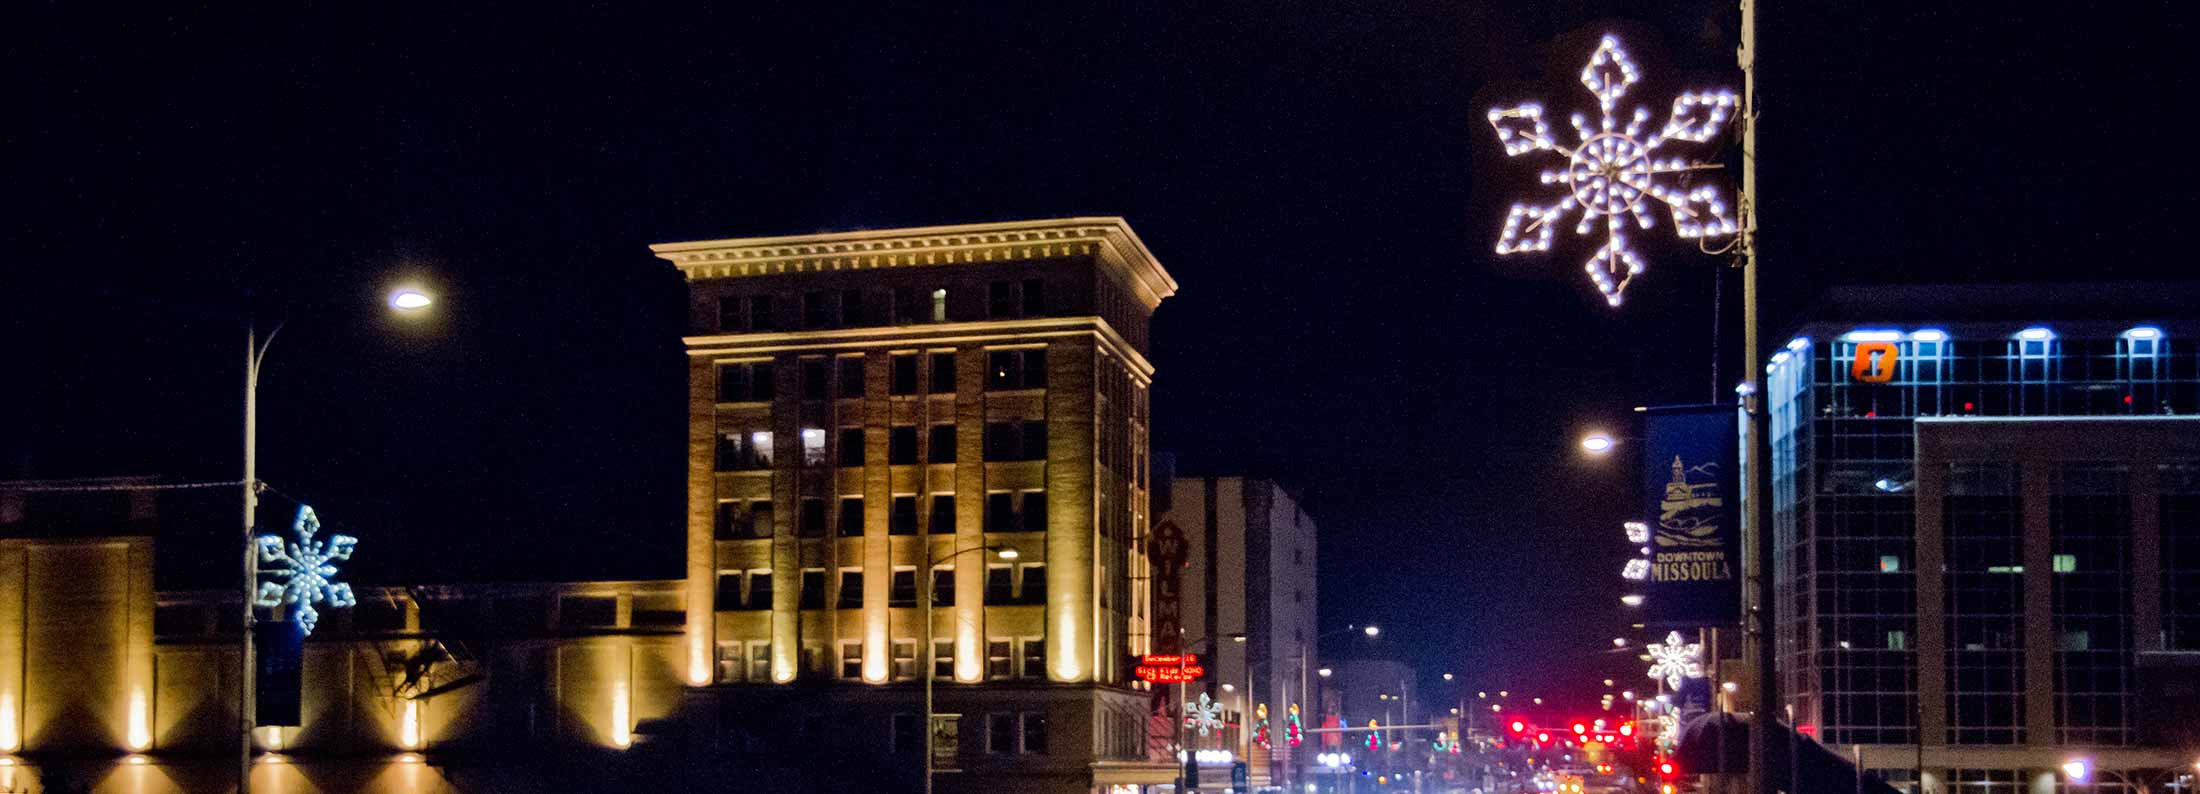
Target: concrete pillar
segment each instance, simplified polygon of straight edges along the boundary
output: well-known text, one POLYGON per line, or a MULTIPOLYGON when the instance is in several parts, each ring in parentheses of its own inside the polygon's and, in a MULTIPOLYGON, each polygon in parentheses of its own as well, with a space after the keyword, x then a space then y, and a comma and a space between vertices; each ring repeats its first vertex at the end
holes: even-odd
POLYGON ((1046 397, 1048 444, 1045 475, 1049 513, 1045 555, 1048 593, 1044 611, 1049 679, 1060 683, 1090 680, 1095 666, 1094 630, 1096 625, 1094 580, 1097 534, 1094 483, 1096 468, 1095 354, 1089 339, 1074 342, 1058 341, 1047 347, 1048 387, 1046 397))
MULTIPOLYGON (((958 349, 954 376, 957 393, 954 416, 956 423, 956 497, 957 523, 953 552, 960 552, 985 545, 984 527, 987 492, 986 465, 984 460, 986 352, 980 345, 966 345, 958 349)), ((990 553, 974 552, 955 557, 954 606, 948 610, 952 619, 955 663, 954 680, 966 682, 982 680, 985 670, 984 582, 990 553)))
POLYGON ((715 638, 715 542, 712 521, 716 495, 715 450, 716 428, 715 393, 718 385, 715 365, 707 359, 689 359, 687 511, 685 606, 686 680, 691 685, 706 685, 715 679, 713 653, 715 638))

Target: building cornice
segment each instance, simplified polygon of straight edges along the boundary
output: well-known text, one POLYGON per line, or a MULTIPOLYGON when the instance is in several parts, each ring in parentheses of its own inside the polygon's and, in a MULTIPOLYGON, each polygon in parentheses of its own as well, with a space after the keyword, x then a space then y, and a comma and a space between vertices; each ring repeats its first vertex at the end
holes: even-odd
POLYGON ((651 244, 651 252, 677 266, 687 280, 1019 260, 1084 255, 1096 256, 1120 277, 1150 312, 1179 287, 1122 217, 1074 217, 1051 219, 667 243, 651 244))
POLYGON ((717 358, 795 352, 821 352, 828 349, 861 350, 960 344, 1012 344, 1049 338, 1091 336, 1108 352, 1124 360, 1140 382, 1150 385, 1155 368, 1102 317, 1083 316, 871 327, 785 332, 701 335, 682 337, 690 358, 717 358))

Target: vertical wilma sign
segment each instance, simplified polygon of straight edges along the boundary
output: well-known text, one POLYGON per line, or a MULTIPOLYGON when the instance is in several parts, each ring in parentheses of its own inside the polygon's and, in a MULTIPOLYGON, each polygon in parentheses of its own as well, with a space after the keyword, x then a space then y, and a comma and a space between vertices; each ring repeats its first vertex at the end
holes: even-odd
POLYGON ((1738 426, 1735 407, 1726 405, 1651 408, 1645 416, 1643 475, 1645 505, 1650 532, 1644 609, 1647 629, 1683 629, 1731 624, 1739 620, 1741 564, 1739 513, 1742 479, 1738 459, 1738 426))

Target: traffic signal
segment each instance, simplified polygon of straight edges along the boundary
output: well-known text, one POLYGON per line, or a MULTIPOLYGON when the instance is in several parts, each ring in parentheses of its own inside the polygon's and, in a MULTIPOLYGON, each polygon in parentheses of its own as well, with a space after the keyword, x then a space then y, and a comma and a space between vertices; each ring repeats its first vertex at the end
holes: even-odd
POLYGON ((1678 768, 1673 762, 1667 759, 1658 759, 1656 763, 1656 769, 1661 777, 1669 778, 1678 774, 1678 768))
POLYGON ((1571 727, 1573 732, 1577 735, 1584 735, 1587 731, 1587 727, 1584 723, 1578 722, 1574 722, 1571 727))
POLYGON ((1524 721, 1516 719, 1511 722, 1509 726, 1511 732, 1515 734, 1523 734, 1526 730, 1527 726, 1524 721))

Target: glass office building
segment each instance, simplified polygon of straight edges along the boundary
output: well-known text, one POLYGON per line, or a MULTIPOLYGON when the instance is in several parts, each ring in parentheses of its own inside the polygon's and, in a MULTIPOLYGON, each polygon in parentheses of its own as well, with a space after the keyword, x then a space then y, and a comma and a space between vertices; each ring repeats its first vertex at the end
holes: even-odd
POLYGON ((1853 290, 1836 294, 1768 363, 1766 382, 1771 405, 1779 668, 1787 718, 1831 747, 1864 752, 1866 765, 1905 781, 1922 774, 1930 791, 2051 775, 2077 754, 2106 769, 2189 767, 2167 709, 2140 708, 2149 692, 2189 692, 2200 643, 2200 371, 2200 327, 2172 290, 2125 294, 2097 289, 2045 296, 2013 288, 1853 290))

